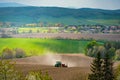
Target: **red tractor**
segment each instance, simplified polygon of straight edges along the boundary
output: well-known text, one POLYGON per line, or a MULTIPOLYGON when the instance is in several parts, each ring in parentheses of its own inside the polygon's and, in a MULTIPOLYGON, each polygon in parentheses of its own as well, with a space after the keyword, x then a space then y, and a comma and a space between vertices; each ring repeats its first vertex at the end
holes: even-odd
POLYGON ((55 67, 68 67, 68 66, 64 64, 60 61, 56 61, 55 67))

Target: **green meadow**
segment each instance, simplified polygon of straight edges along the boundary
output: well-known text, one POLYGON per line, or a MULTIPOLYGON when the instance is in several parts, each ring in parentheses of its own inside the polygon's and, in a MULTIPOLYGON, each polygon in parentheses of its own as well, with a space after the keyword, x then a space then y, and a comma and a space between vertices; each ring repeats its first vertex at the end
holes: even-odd
POLYGON ((7 47, 12 49, 19 48, 23 49, 25 51, 27 55, 39 55, 47 53, 84 53, 84 49, 85 47, 89 41, 73 40, 64 40, 60 39, 62 40, 52 39, 47 39, 31 38, 0 38, 0 50, 1 52, 3 48, 7 47))

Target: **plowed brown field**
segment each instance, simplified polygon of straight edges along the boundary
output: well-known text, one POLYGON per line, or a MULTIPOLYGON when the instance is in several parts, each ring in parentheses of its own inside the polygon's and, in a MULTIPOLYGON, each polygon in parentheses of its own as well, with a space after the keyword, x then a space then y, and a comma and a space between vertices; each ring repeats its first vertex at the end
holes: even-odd
POLYGON ((17 69, 22 71, 25 74, 29 72, 30 71, 37 71, 41 70, 44 74, 44 72, 48 72, 53 79, 54 80, 85 80, 86 74, 90 72, 90 63, 92 62, 92 58, 86 56, 82 54, 60 54, 52 55, 54 54, 49 54, 47 55, 39 56, 35 56, 19 59, 15 59, 12 61, 16 61, 16 67, 17 69), (54 65, 56 61, 62 61, 62 63, 64 63, 68 65, 68 68, 60 68, 54 67, 54 65))
POLYGON ((13 37, 24 38, 28 37, 29 39, 29 37, 34 38, 57 38, 70 39, 80 39, 85 38, 83 39, 88 39, 92 38, 98 40, 105 40, 116 41, 120 41, 120 34, 85 34, 81 33, 83 34, 79 33, 27 33, 25 34, 20 34, 10 35, 13 37))

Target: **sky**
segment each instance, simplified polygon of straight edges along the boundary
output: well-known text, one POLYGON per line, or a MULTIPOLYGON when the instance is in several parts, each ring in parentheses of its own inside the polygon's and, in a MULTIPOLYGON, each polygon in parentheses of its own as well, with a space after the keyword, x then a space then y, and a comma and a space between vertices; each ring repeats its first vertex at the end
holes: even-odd
POLYGON ((0 3, 7 2, 13 2, 20 3, 33 6, 46 6, 50 7, 48 6, 53 7, 53 6, 56 7, 60 7, 75 8, 94 8, 105 9, 109 9, 113 10, 116 9, 120 9, 120 0, 0 0, 0 3))

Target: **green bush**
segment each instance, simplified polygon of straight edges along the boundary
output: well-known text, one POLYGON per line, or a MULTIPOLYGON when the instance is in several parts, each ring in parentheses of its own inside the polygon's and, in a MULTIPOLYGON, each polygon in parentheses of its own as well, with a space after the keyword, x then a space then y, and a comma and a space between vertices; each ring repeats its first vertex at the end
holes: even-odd
POLYGON ((114 41, 110 42, 106 42, 104 45, 104 46, 108 51, 108 52, 110 55, 110 57, 116 60, 120 60, 120 42, 118 41, 114 41))
POLYGON ((108 51, 109 55, 110 53, 110 58, 114 59, 115 55, 115 51, 116 51, 114 47, 111 47, 108 51))
POLYGON ((7 47, 3 49, 2 52, 2 56, 1 54, 2 58, 7 59, 9 59, 14 58, 14 54, 15 55, 13 50, 7 47))
POLYGON ((120 49, 119 49, 117 50, 116 50, 115 54, 115 58, 116 60, 120 60, 120 49))
POLYGON ((96 57, 96 53, 99 52, 100 52, 102 58, 104 58, 105 50, 106 49, 102 46, 94 46, 93 48, 88 50, 87 55, 91 57, 96 57))
POLYGON ((41 71, 39 72, 31 72, 26 76, 26 80, 52 80, 52 79, 48 74, 47 72, 44 76, 41 71))
POLYGON ((20 73, 19 72, 15 70, 14 66, 14 62, 12 65, 10 62, 11 61, 5 60, 0 60, 0 80, 24 80, 20 73))
POLYGON ((17 58, 22 58, 26 56, 26 54, 24 50, 20 48, 12 49, 11 49, 7 47, 3 48, 3 49, 1 53, 1 57, 4 59, 8 59, 17 58))
POLYGON ((19 72, 15 69, 15 63, 11 63, 9 60, 5 60, 1 59, 0 62, 0 80, 52 80, 52 78, 47 74, 49 73, 44 74, 43 75, 41 71, 39 72, 31 72, 24 76, 19 72))
POLYGON ((22 58, 26 56, 26 55, 24 50, 20 48, 16 48, 15 50, 14 48, 15 53, 15 57, 18 58, 22 58))
POLYGON ((119 64, 116 69, 115 72, 115 74, 116 80, 120 80, 120 64, 119 64))
POLYGON ((95 48, 99 45, 98 44, 97 42, 93 40, 94 41, 89 42, 86 47, 85 50, 85 54, 89 56, 93 57, 93 53, 92 53, 94 49, 95 48))
POLYGON ((104 58, 104 54, 107 50, 107 53, 109 53, 109 57, 112 59, 116 60, 120 60, 120 51, 119 47, 120 45, 119 44, 120 42, 108 42, 104 43, 104 46, 97 43, 95 42, 97 41, 92 41, 88 43, 85 49, 85 54, 88 56, 92 57, 96 57, 96 53, 99 51, 101 54, 102 58, 104 58))

